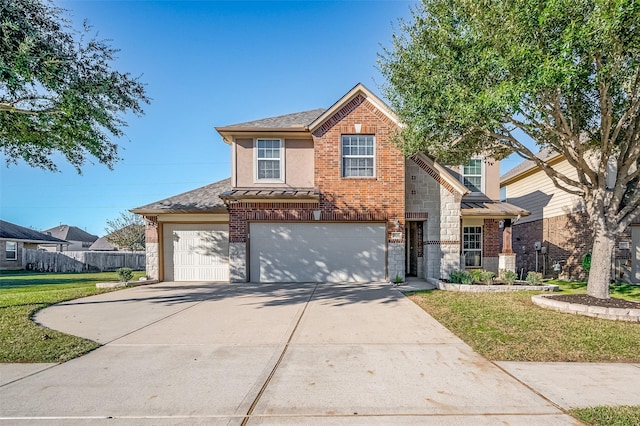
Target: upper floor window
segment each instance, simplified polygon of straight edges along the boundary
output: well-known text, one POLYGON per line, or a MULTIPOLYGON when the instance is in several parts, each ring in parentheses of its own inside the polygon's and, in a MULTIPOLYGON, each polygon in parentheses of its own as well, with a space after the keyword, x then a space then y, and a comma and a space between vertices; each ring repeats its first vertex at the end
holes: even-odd
POLYGON ((342 135, 342 177, 375 177, 375 139, 373 135, 342 135))
POLYGON ((283 151, 282 140, 278 139, 256 139, 256 180, 263 180, 282 181, 283 173, 283 151))
POLYGON ((483 192, 482 188, 483 186, 483 160, 478 158, 469 160, 463 167, 462 174, 462 182, 464 186, 468 188, 472 192, 477 192, 475 193, 483 192))
POLYGON ((17 243, 14 241, 8 241, 6 242, 5 251, 6 255, 5 259, 8 260, 17 260, 17 243))
POLYGON ((500 188, 499 198, 501 202, 506 202, 507 200, 507 187, 505 186, 501 187, 500 188))

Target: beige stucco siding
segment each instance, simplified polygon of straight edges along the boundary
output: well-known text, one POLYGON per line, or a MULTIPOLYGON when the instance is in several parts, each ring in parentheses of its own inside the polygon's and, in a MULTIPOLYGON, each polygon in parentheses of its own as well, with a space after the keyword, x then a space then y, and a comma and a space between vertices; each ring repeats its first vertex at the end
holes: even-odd
MULTIPOLYGON (((580 210, 581 201, 580 197, 572 195, 555 187, 550 178, 543 171, 537 171, 532 174, 515 182, 506 185, 506 190, 507 202, 518 206, 531 212, 531 215, 520 220, 523 223, 563 215, 580 210)), ((570 178, 577 179, 577 175, 575 169, 569 165, 568 161, 564 160, 553 166, 557 171, 564 174, 570 178)))
MULTIPOLYGON (((482 191, 487 197, 493 200, 499 200, 500 194, 500 161, 489 158, 486 158, 483 164, 483 186, 482 191)), ((458 180, 462 183, 462 166, 449 166, 447 167, 458 180)))
POLYGON ((307 188, 314 187, 314 160, 313 141, 301 139, 284 139, 285 158, 284 159, 284 182, 270 182, 260 183, 255 181, 254 176, 255 171, 254 138, 236 139, 235 144, 235 153, 234 157, 235 161, 233 173, 236 187, 278 187, 307 188))

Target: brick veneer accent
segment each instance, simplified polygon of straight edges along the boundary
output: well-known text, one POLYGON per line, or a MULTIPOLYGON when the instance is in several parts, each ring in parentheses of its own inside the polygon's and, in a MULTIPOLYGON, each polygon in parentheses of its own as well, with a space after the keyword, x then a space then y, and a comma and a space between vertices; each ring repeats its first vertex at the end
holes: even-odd
MULTIPOLYGON (((547 275, 551 275, 554 261, 562 261, 562 272, 571 278, 580 279, 586 278, 586 274, 581 265, 583 256, 592 249, 593 241, 593 236, 586 213, 580 212, 568 215, 564 215, 523 223, 518 223, 513 226, 512 236, 513 250, 517 255, 516 265, 518 273, 522 269, 526 272, 535 270, 535 256, 534 243, 540 241, 547 251, 546 255, 538 254, 538 268, 540 272, 546 271, 547 275)), ((631 259, 631 250, 624 249, 620 250, 616 243, 615 254, 615 259, 631 259)), ((617 241, 631 241, 630 227, 622 234, 617 236, 617 241)))
POLYGON ((321 194, 319 205, 323 220, 367 220, 387 222, 388 238, 391 242, 391 232, 404 232, 405 180, 405 160, 401 151, 392 140, 397 128, 396 124, 364 97, 358 94, 313 132, 314 146, 314 174, 315 184, 321 194), (373 134, 375 138, 375 178, 342 178, 341 139, 342 134, 357 134, 355 124, 361 124, 361 134, 373 134), (399 226, 394 226, 397 219, 399 226))
POLYGON ((158 223, 157 216, 144 216, 145 226, 145 243, 159 243, 158 228, 158 223))
POLYGON ((229 226, 229 241, 233 243, 247 241, 248 223, 250 221, 314 221, 313 211, 319 209, 318 203, 230 203, 229 208, 230 219, 229 226))
POLYGON ((501 234, 499 228, 499 221, 494 219, 484 219, 483 230, 483 243, 482 247, 483 251, 483 257, 497 257, 500 252, 501 240, 501 234))

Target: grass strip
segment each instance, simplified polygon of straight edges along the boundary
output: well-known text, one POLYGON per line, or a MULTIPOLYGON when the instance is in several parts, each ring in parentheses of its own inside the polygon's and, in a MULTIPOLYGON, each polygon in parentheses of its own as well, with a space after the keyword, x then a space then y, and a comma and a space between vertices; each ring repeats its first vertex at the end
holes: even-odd
MULTIPOLYGON (((4 271, 0 276, 0 363, 52 362, 63 362, 84 354, 100 346, 99 344, 90 340, 66 334, 40 326, 33 322, 32 317, 37 311, 53 304, 88 296, 113 291, 113 289, 97 289, 95 284, 99 282, 118 281, 116 272, 104 273, 53 274, 45 273, 21 272, 8 273, 4 271)), ((134 276, 135 279, 145 274, 138 271, 134 276)))
POLYGON ((635 426, 640 425, 640 406, 600 406, 593 407, 573 409, 569 411, 571 415, 588 424, 594 426, 635 426))
POLYGON ((619 322, 557 312, 536 306, 531 301, 531 296, 537 292, 491 293, 460 293, 434 290, 408 295, 412 300, 483 356, 492 361, 561 362, 640 362, 640 323, 619 322))

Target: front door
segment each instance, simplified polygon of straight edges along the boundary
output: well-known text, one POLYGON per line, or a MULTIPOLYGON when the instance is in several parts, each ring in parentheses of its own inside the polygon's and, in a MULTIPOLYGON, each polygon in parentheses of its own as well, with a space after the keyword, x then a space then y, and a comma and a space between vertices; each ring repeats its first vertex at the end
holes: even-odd
POLYGON ((407 221, 406 232, 407 232, 406 239, 407 265, 407 276, 418 276, 418 266, 419 258, 421 258, 422 247, 423 221, 407 221))

